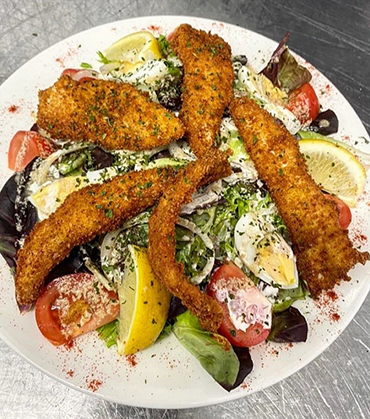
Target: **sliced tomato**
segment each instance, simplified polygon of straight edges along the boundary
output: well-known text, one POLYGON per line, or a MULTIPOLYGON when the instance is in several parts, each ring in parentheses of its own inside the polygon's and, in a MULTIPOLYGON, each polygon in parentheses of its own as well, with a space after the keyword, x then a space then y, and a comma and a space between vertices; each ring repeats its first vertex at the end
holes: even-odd
POLYGON ((296 89, 290 93, 288 98, 288 102, 286 106, 297 118, 302 124, 312 121, 318 116, 320 108, 318 98, 313 88, 310 83, 305 83, 300 87, 296 89))
POLYGON ((112 321, 118 316, 119 310, 119 304, 117 294, 113 291, 109 291, 99 283, 93 275, 85 273, 77 273, 58 278, 54 280, 46 286, 36 303, 35 311, 36 321, 40 331, 53 345, 58 346, 63 344, 78 336, 94 330, 112 321))
POLYGON ((55 151, 53 144, 48 140, 35 131, 18 131, 11 140, 8 153, 8 166, 10 169, 18 172, 24 169, 34 158, 39 156, 45 158, 55 151))
POLYGON ((88 80, 93 80, 98 78, 97 75, 98 74, 96 71, 89 69, 76 69, 68 68, 63 71, 61 75, 67 75, 71 77, 72 79, 81 83, 88 80))
POLYGON ((271 310, 271 305, 268 301, 252 282, 236 265, 229 261, 227 261, 219 268, 214 273, 207 287, 206 292, 218 302, 224 311, 224 318, 218 332, 229 340, 232 345, 240 347, 249 347, 257 345, 264 341, 270 333, 272 311, 271 310), (257 319, 261 317, 259 314, 268 312, 265 324, 257 321, 250 321, 251 325, 247 327, 245 331, 235 326, 232 320, 229 305, 230 299, 235 301, 237 310, 241 310, 242 313, 248 315, 248 312, 254 311, 257 319), (240 299, 240 295, 246 295, 246 300, 240 299))
POLYGON ((80 70, 81 69, 68 68, 62 71, 61 76, 67 75, 73 78, 73 76, 79 72, 80 70))
POLYGON ((346 230, 350 224, 352 219, 352 215, 349 206, 345 203, 339 198, 330 194, 324 193, 325 198, 329 200, 331 200, 336 204, 339 216, 339 221, 340 227, 344 230, 346 230))

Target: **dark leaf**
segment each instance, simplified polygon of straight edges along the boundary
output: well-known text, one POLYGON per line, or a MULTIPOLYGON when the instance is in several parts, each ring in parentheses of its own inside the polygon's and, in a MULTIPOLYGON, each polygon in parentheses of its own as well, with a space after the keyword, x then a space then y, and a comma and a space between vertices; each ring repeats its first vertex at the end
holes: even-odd
MULTIPOLYGON (((38 160, 34 160, 21 172, 12 176, 6 183, 0 193, 0 252, 6 261, 8 265, 12 268, 16 267, 16 256, 19 246, 19 240, 30 233, 37 221, 37 210, 29 201, 24 199, 25 189, 26 184, 29 180, 30 174, 38 160), (19 195, 20 199, 16 197, 19 195)), ((79 247, 75 247, 71 252, 69 256, 52 270, 47 277, 47 282, 57 277, 81 271, 83 264, 83 258, 84 256, 79 247)))
POLYGON ((246 377, 250 374, 253 369, 253 363, 252 359, 250 355, 249 348, 243 348, 234 346, 233 349, 238 358, 240 365, 238 374, 235 382, 232 386, 228 388, 223 386, 228 392, 240 386, 244 381, 246 377))
POLYGON ((309 129, 314 132, 327 136, 334 133, 338 132, 339 121, 334 111, 330 110, 330 109, 320 113, 314 121, 310 125, 309 129))
POLYGON ((233 56, 232 59, 233 63, 240 63, 242 65, 246 65, 248 63, 248 59, 246 55, 235 55, 237 56, 233 56))
POLYGON ((183 305, 181 301, 178 297, 172 296, 171 298, 169 311, 167 319, 170 320, 174 319, 175 318, 186 311, 187 310, 185 306, 183 305))
POLYGON ((22 172, 13 175, 6 183, 0 193, 0 252, 10 267, 16 267, 16 255, 18 247, 18 243, 20 239, 31 231, 37 220, 37 212, 30 202, 24 199, 24 190, 34 164, 36 164, 34 159, 22 172), (20 199, 16 199, 19 194, 20 199))
POLYGON ((266 66, 260 73, 264 74, 274 85, 277 85, 278 79, 278 73, 280 57, 287 47, 286 48, 286 44, 289 38, 290 34, 288 31, 280 42, 275 50, 272 55, 267 65, 266 66))
POLYGON ((289 33, 287 33, 273 54, 268 64, 261 72, 263 74, 277 87, 289 93, 311 80, 311 75, 308 69, 298 64, 286 45, 285 44, 289 37, 289 33))
POLYGON ((46 279, 47 283, 56 278, 67 275, 79 272, 89 272, 84 267, 84 255, 81 251, 80 247, 74 247, 68 257, 66 258, 51 270, 46 279))
POLYGON ((158 159, 167 158, 171 158, 172 156, 169 151, 168 149, 164 149, 166 150, 161 150, 161 151, 153 155, 150 159, 150 161, 153 161, 158 159))
POLYGON ((114 156, 111 154, 105 151, 99 147, 95 147, 91 152, 91 155, 93 163, 95 170, 99 170, 108 167, 112 166, 114 161, 114 156))
POLYGON ((274 314, 272 324, 272 328, 268 340, 281 343, 282 342, 305 342, 307 339, 308 330, 308 326, 306 321, 304 317, 299 311, 299 310, 293 307, 289 307, 289 309, 279 313, 274 314))
POLYGON ((34 123, 30 129, 30 131, 39 132, 39 128, 37 124, 38 123, 34 123))

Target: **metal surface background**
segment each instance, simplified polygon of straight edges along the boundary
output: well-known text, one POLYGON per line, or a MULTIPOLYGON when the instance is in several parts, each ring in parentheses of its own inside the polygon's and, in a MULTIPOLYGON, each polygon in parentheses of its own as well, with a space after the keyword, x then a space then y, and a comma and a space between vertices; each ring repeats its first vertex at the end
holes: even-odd
MULTIPOLYGON (((370 0, 311 0, 261 0, 228 0, 216 1, 194 0, 91 0, 71 0, 67 1, 47 0, 0 0, 0 84, 19 67, 45 48, 79 31, 112 21, 138 16, 168 14, 190 15, 216 19, 239 25, 278 40, 289 30, 291 34, 290 47, 314 65, 332 81, 346 97, 359 115, 368 131, 370 126, 370 91, 368 81, 370 62, 370 0)), ((78 419, 106 418, 110 419, 129 418, 183 419, 188 418, 264 418, 282 419, 313 418, 321 419, 370 418, 370 297, 368 297, 358 314, 340 338, 314 362, 288 379, 266 390, 239 400, 205 408, 181 410, 159 410, 134 408, 103 401, 68 388, 49 378, 27 363, 0 341, 0 418, 61 418, 78 419)))

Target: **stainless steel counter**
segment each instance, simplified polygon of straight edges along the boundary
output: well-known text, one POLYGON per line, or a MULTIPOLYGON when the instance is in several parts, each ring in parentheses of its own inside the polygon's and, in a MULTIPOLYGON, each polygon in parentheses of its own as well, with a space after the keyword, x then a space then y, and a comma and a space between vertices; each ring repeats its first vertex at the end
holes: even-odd
MULTIPOLYGON (((144 15, 177 14, 205 17, 233 23, 261 33, 276 40, 280 39, 288 29, 291 33, 290 47, 322 71, 340 90, 354 107, 368 130, 370 126, 370 96, 369 79, 370 57, 370 2, 366 0, 331 0, 324 2, 317 0, 264 0, 260 1, 240 0, 207 1, 203 0, 148 0, 144 1, 118 0, 67 1, 45 0, 0 0, 0 79, 1 83, 20 66, 38 53, 54 43, 82 30, 111 21, 144 15)), ((87 418, 204 418, 258 418, 291 419, 295 418, 370 419, 370 298, 369 296, 354 320, 335 343, 310 365, 286 380, 266 390, 239 400, 220 405, 188 410, 158 410, 134 408, 103 401, 68 388, 54 381, 27 363, 0 341, 0 418, 87 418)))

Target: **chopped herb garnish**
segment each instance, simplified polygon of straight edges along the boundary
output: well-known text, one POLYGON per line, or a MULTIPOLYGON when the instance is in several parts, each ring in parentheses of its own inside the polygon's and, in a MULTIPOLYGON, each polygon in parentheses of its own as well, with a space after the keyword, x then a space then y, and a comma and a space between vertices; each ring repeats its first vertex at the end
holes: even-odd
POLYGON ((97 60, 104 64, 106 64, 110 63, 110 60, 107 59, 101 51, 97 51, 98 57, 99 55, 99 60, 97 60))
POLYGON ((80 64, 81 69, 82 68, 87 69, 91 69, 93 68, 91 64, 83 62, 80 64))

